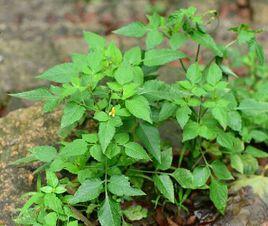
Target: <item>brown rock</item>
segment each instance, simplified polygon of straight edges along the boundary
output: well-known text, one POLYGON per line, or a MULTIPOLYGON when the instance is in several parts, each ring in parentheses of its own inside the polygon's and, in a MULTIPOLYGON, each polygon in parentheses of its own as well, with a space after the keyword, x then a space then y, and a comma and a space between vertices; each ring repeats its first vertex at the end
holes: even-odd
POLYGON ((43 114, 41 105, 35 105, 25 109, 21 109, 11 112, 5 117, 0 119, 0 192, 1 190, 0 199, 0 225, 15 225, 12 223, 12 219, 17 213, 16 207, 17 208, 21 205, 19 198, 22 194, 28 191, 33 190, 32 181, 33 178, 31 170, 26 168, 11 166, 9 164, 14 161, 25 156, 28 148, 38 145, 54 145, 59 139, 57 132, 59 127, 60 109, 53 113, 43 114))

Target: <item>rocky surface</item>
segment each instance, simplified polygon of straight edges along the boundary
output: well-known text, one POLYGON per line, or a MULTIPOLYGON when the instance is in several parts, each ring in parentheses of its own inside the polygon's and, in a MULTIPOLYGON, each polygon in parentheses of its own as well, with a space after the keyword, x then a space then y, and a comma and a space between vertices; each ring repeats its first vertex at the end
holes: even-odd
POLYGON ((59 127, 59 120, 61 112, 57 111, 51 114, 46 114, 42 113, 42 107, 39 105, 35 105, 25 109, 21 109, 11 112, 5 117, 0 119, 0 192, 1 190, 0 199, 0 225, 4 225, 9 226, 13 225, 12 220, 13 216, 17 213, 16 209, 20 203, 19 199, 21 195, 28 191, 34 190, 34 183, 32 183, 33 177, 32 172, 30 168, 11 166, 9 164, 14 161, 25 156, 28 148, 38 145, 54 145, 58 139, 57 131, 59 127))
POLYGON ((268 207, 264 201, 257 195, 253 193, 251 187, 247 187, 239 191, 239 193, 229 198, 228 205, 224 216, 221 217, 212 225, 219 226, 268 226, 268 207))

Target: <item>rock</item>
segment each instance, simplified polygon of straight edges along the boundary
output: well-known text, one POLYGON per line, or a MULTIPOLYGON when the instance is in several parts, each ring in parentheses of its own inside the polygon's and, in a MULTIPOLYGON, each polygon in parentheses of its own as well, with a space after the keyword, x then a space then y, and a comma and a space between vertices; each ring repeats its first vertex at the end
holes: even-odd
POLYGON ((218 226, 233 226, 231 225, 240 226, 257 226, 264 225, 264 223, 268 221, 268 207, 264 201, 260 197, 254 193, 250 187, 248 187, 241 190, 234 196, 229 198, 228 205, 224 216, 220 217, 213 225, 218 226))
POLYGON ((17 213, 16 209, 21 205, 21 201, 19 201, 20 196, 26 192, 34 190, 32 180, 33 179, 32 172, 30 168, 11 166, 9 164, 14 161, 25 156, 28 148, 38 145, 54 145, 59 139, 57 133, 59 126, 61 112, 59 109, 53 113, 43 114, 41 105, 35 105, 25 109, 20 109, 9 113, 7 116, 0 119, 0 192, 1 190, 0 199, 0 225, 10 226, 15 224, 12 219, 17 213))

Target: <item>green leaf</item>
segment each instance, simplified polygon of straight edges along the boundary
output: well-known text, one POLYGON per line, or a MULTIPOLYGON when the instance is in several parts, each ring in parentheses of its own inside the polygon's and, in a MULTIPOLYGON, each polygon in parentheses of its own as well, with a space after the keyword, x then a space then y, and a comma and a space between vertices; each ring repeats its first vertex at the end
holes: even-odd
POLYGON ((170 49, 154 49, 145 52, 144 64, 147 66, 152 66, 163 65, 182 58, 185 58, 186 56, 185 54, 179 51, 170 49))
POLYGON ((78 75, 78 73, 73 63, 66 63, 58 65, 57 65, 49 69, 37 77, 37 78, 47 80, 56 82, 61 83, 67 83, 71 81, 72 79, 78 75))
POLYGON ((164 102, 164 104, 163 104, 159 113, 159 121, 163 121, 171 117, 175 112, 177 108, 178 107, 174 104, 169 102, 164 102))
POLYGON ((20 93, 14 94, 8 94, 11 96, 25 99, 30 100, 36 101, 41 100, 54 100, 55 97, 46 89, 44 88, 39 88, 37 89, 28 91, 20 93))
POLYGON ((127 177, 123 175, 112 175, 109 181, 108 188, 110 192, 118 196, 136 196, 145 195, 145 193, 139 189, 130 187, 130 183, 128 177, 127 177))
POLYGON ((121 149, 122 148, 115 143, 113 142, 109 144, 105 152, 105 155, 110 159, 111 159, 119 154, 120 154, 121 150, 121 149))
POLYGON ((119 84, 123 85, 132 81, 133 79, 134 74, 133 73, 133 69, 131 65, 123 63, 123 64, 120 65, 120 66, 115 73, 114 76, 116 80, 119 84))
POLYGON ((113 32, 113 33, 129 37, 136 37, 138 38, 144 36, 147 30, 144 24, 143 24, 139 22, 133 22, 118 29, 114 31, 113 32))
POLYGON ((191 64, 187 70, 186 77, 189 80, 194 84, 200 82, 202 78, 202 72, 198 63, 195 63, 191 64))
POLYGON ((232 168, 238 171, 239 173, 243 174, 244 168, 243 162, 241 158, 238 154, 234 154, 236 155, 230 155, 231 164, 232 168))
POLYGON ((255 46, 255 51, 257 56, 258 62, 259 60, 260 65, 263 65, 265 61, 264 52, 263 47, 259 44, 255 43, 254 48, 255 46))
POLYGON ((160 100, 164 100, 164 99, 168 100, 172 99, 172 97, 170 93, 170 86, 164 82, 163 81, 155 80, 150 80, 145 82, 143 87, 139 90, 139 94, 145 95, 144 96, 148 99, 154 101, 160 100))
POLYGON ((156 168, 162 170, 166 170, 170 169, 172 163, 173 157, 173 153, 172 148, 169 148, 167 149, 163 151, 162 150, 161 157, 161 163, 158 163, 157 161, 156 168))
POLYGON ((76 139, 71 142, 66 144, 65 147, 62 148, 60 152, 60 155, 66 157, 70 157, 82 155, 86 153, 88 149, 88 144, 82 139, 76 139))
POLYGON ((90 155, 96 160, 100 162, 102 162, 104 156, 100 145, 97 144, 93 145, 90 149, 90 155))
POLYGON ((169 40, 169 45, 170 45, 172 49, 177 49, 181 47, 187 40, 187 36, 183 33, 174 33, 169 40))
POLYGON ((228 112, 226 108, 220 107, 214 107, 211 112, 213 116, 220 124, 225 130, 227 125, 228 119, 228 112))
POLYGON ((59 181, 55 173, 50 171, 46 171, 46 176, 47 184, 54 188, 58 185, 59 181))
POLYGON ((212 85, 216 85, 218 81, 219 82, 222 78, 222 72, 220 68, 216 63, 212 63, 209 67, 207 77, 207 82, 212 85))
POLYGON ((104 226, 121 226, 121 212, 119 203, 116 202, 112 200, 111 201, 107 195, 105 199, 105 200, 98 213, 98 219, 101 225, 104 226))
POLYGON ((136 46, 138 47, 134 47, 125 52, 124 57, 124 61, 127 61, 129 64, 134 65, 139 65, 141 62, 141 51, 140 47, 136 46))
POLYGON ((243 99, 240 104, 238 108, 237 109, 242 111, 243 112, 247 114, 253 115, 262 114, 268 112, 268 102, 265 102, 257 101, 253 99, 243 99))
POLYGON ((139 205, 135 205, 134 207, 133 205, 129 207, 123 211, 123 214, 131 221, 135 221, 140 220, 147 217, 148 213, 148 210, 139 205))
POLYGON ((99 112, 95 112, 94 117, 93 118, 101 122, 103 122, 108 121, 110 117, 109 116, 106 112, 100 111, 99 112))
POLYGON ((162 43, 164 37, 163 37, 162 33, 157 30, 152 30, 147 33, 146 42, 146 47, 147 49, 151 49, 162 43))
POLYGON ((222 131, 218 131, 217 142, 218 143, 222 146, 224 147, 232 150, 233 146, 233 135, 230 133, 226 133, 222 131))
POLYGON ((48 213, 45 217, 44 216, 45 224, 47 226, 56 226, 57 224, 57 222, 58 218, 57 213, 53 212, 48 213))
POLYGON ((242 128, 242 120, 240 115, 239 112, 235 111, 230 111, 229 113, 228 111, 228 116, 227 125, 234 130, 240 132, 242 128))
POLYGON ((243 154, 245 155, 241 155, 241 157, 244 167, 244 174, 250 175, 255 174, 258 169, 259 169, 259 165, 257 160, 256 158, 249 154, 243 154))
POLYGON ((178 122, 182 129, 183 129, 186 124, 188 121, 192 112, 190 108, 188 106, 184 106, 179 108, 178 109, 176 113, 176 118, 178 122))
POLYGON ((226 167, 224 163, 219 160, 216 160, 211 164, 212 168, 212 169, 214 173, 217 177, 218 179, 223 180, 230 180, 234 179, 232 175, 229 171, 227 167, 226 167))
POLYGON ((256 158, 266 158, 268 157, 268 153, 261 150, 252 146, 247 146, 246 150, 245 151, 246 154, 250 154, 252 156, 256 158))
POLYGON ((150 106, 149 107, 149 103, 145 97, 141 96, 135 96, 125 101, 126 108, 128 109, 130 113, 136 117, 144 120, 150 123, 152 123, 150 106))
POLYGON ((73 124, 74 123, 79 121, 83 116, 86 111, 86 109, 82 106, 79 105, 75 103, 67 103, 64 108, 63 113, 63 115, 61 121, 61 128, 64 128, 73 124))
POLYGON ((227 185, 224 184, 220 182, 213 178, 211 178, 210 191, 210 198, 214 204, 216 208, 220 211, 220 213, 224 214, 225 209, 227 204, 228 194, 228 192, 227 185))
POLYGON ((183 132, 183 142, 196 138, 199 134, 199 124, 195 122, 191 121, 189 121, 185 126, 183 132))
POLYGON ((156 186, 163 196, 169 200, 170 202, 174 203, 174 190, 173 183, 171 179, 167 174, 162 174, 164 175, 155 175, 153 178, 155 186, 156 186))
POLYGON ((71 221, 69 222, 68 222, 66 226, 78 226, 78 221, 71 221))
POLYGON ((54 147, 50 146, 38 146, 34 147, 29 150, 33 155, 34 157, 40 161, 45 162, 51 162, 57 155, 57 151, 54 147))
POLYGON ((122 145, 126 144, 129 140, 129 134, 127 133, 117 133, 114 138, 117 144, 122 145))
POLYGON ((98 135, 99 141, 103 152, 104 154, 106 150, 111 141, 114 136, 115 132, 115 128, 110 121, 106 121, 108 122, 103 122, 99 124, 99 128, 98 135))
POLYGON ((50 194, 45 194, 44 199, 44 205, 50 209, 58 213, 63 213, 62 207, 62 203, 60 199, 54 194, 52 193, 48 193, 50 194))
POLYGON ((106 42, 105 38, 104 38, 97 34, 90 32, 85 32, 83 33, 84 37, 85 41, 86 41, 90 48, 91 49, 101 49, 99 48, 103 49, 105 47, 106 43, 106 42))
POLYGON ((76 204, 82 202, 86 202, 95 199, 99 196, 102 191, 103 187, 103 183, 101 180, 96 178, 97 179, 89 179, 84 181, 78 189, 74 195, 69 201, 70 204, 76 204))
POLYGON ((97 133, 91 133, 89 134, 82 134, 82 139, 87 142, 89 143, 93 143, 93 144, 97 143, 98 139, 98 137, 97 133))
POLYGON ((219 48, 216 44, 213 39, 210 35, 206 33, 202 33, 201 31, 196 30, 191 34, 190 34, 192 39, 200 45, 212 50, 215 55, 222 57, 223 55, 222 51, 219 48))
POLYGON ((125 152, 129 157, 137 159, 149 160, 150 158, 147 153, 140 144, 134 142, 130 142, 124 145, 125 147, 125 152))
POLYGON ((211 174, 209 168, 205 166, 198 166, 200 167, 196 167, 193 172, 193 184, 195 188, 201 187, 205 185, 208 179, 211 174))
POLYGON ((179 168, 175 170, 172 174, 172 175, 179 184, 184 188, 193 188, 193 176, 190 170, 182 168, 179 168))
POLYGON ((160 142, 160 136, 159 132, 157 128, 152 126, 148 124, 140 124, 140 125, 137 130, 137 135, 140 140, 153 157, 160 163, 161 163, 161 159, 160 142))

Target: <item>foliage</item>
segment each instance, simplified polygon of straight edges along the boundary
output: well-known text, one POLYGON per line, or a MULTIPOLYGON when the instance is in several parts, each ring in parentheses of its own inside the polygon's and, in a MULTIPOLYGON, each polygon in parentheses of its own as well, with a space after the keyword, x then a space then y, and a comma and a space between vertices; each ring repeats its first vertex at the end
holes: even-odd
POLYGON ((258 169, 257 158, 267 157, 267 153, 253 147, 250 143, 253 139, 257 142, 267 142, 267 127, 260 120, 265 120, 261 114, 267 114, 267 96, 263 98, 264 86, 255 84, 256 91, 250 94, 245 94, 242 89, 237 89, 228 81, 236 77, 235 73, 223 62, 228 56, 228 48, 236 42, 248 44, 261 65, 264 61, 261 47, 256 41, 255 32, 244 25, 233 29, 238 34, 235 41, 225 46, 219 46, 205 30, 206 23, 202 17, 197 15, 194 7, 173 12, 167 19, 155 14, 148 16, 149 23, 134 22, 116 30, 115 34, 140 38, 145 36, 146 50, 137 46, 123 52, 113 43, 108 43, 102 36, 86 31, 84 37, 89 46, 88 54, 72 54, 72 62, 58 65, 41 74, 38 78, 59 83, 61 86, 52 85, 48 88, 42 88, 12 95, 31 100, 41 100, 45 102, 44 107, 45 112, 53 111, 59 104, 63 105, 63 115, 61 121, 61 131, 63 135, 75 134, 70 142, 62 141, 57 151, 54 147, 43 146, 30 149, 31 154, 17 163, 39 161, 44 163, 38 171, 45 170, 47 184, 39 187, 37 192, 31 193, 30 198, 21 210, 17 222, 26 225, 55 225, 60 222, 64 225, 78 225, 78 220, 82 220, 81 214, 90 218, 97 215, 101 225, 117 226, 124 222, 124 215, 130 220, 136 220, 147 216, 147 211, 138 206, 125 210, 121 210, 121 203, 146 195, 143 186, 151 182, 152 189, 149 197, 161 197, 158 202, 169 202, 181 208, 186 208, 183 204, 192 190, 199 189, 207 193, 217 209, 223 214, 227 203, 229 182, 241 174, 255 174, 258 169), (183 146, 179 153, 179 159, 174 158, 172 148, 160 136, 159 127, 168 120, 181 127, 183 146), (154 75, 159 68, 175 61, 180 61, 182 70, 177 72, 183 78, 171 84, 158 80, 154 75), (75 130, 78 126, 82 125, 88 120, 94 120, 96 127, 94 132, 75 130), (201 50, 210 51, 211 59, 205 64, 201 63, 200 59, 201 50), (193 54, 186 54, 182 50, 186 44, 192 47, 193 54), (66 172, 71 177, 59 177, 59 172, 66 172), (186 67, 185 62, 190 62, 186 67))

